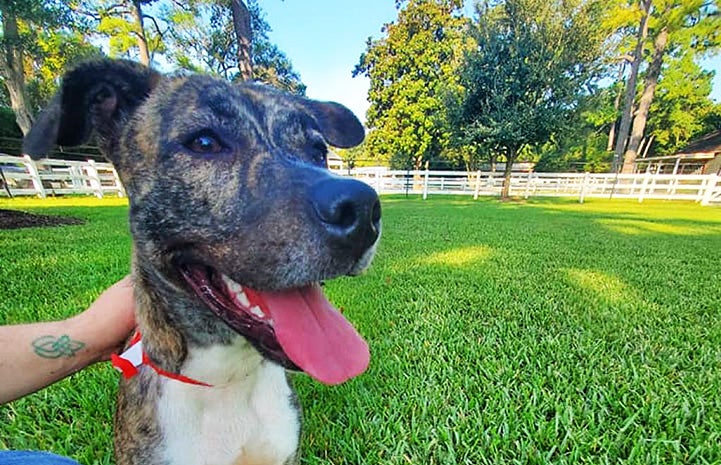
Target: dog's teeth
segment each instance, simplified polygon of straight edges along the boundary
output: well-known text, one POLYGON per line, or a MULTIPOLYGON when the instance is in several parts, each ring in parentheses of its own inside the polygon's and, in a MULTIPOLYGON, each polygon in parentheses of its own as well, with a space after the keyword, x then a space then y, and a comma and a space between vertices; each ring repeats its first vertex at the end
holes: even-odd
POLYGON ((239 303, 246 308, 250 307, 250 303, 245 293, 242 289, 242 286, 241 289, 237 292, 236 292, 235 296, 239 303))
POLYGON ((256 305, 250 308, 250 312, 254 315, 260 318, 266 318, 266 316, 264 312, 259 308, 260 307, 256 305))
POLYGON ((229 288, 232 293, 236 294, 243 291, 242 288, 242 286, 237 283, 233 281, 230 281, 230 283, 229 288))
POLYGON ((240 285, 227 276, 223 274, 221 274, 222 279, 225 284, 228 288, 230 290, 234 292, 236 292, 237 288, 241 287, 240 285))
POLYGON ((247 302, 247 298, 244 293, 243 288, 241 285, 224 275, 222 275, 223 280, 229 292, 235 295, 242 295, 241 300, 242 304, 244 298, 247 302))

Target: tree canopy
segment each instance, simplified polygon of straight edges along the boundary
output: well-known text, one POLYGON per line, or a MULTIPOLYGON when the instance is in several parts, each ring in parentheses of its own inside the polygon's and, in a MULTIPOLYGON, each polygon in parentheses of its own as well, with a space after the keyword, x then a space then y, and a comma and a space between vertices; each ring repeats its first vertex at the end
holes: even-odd
MULTIPOLYGON (((213 73, 232 81, 240 80, 239 44, 234 33, 233 15, 228 0, 219 1, 211 0, 196 0, 187 4, 174 4, 167 12, 168 21, 174 26, 167 31, 171 39, 170 59, 179 67, 187 70, 213 73)), ((252 42, 250 50, 253 65, 252 78, 259 80, 294 93, 305 94, 305 88, 298 73, 294 70, 290 59, 269 39, 268 34, 271 30, 257 1, 251 0, 247 4, 250 20, 252 42)))
MULTIPOLYGON (((104 54, 99 45, 104 44, 110 56, 133 58, 147 65, 153 64, 170 70, 180 68, 215 74, 230 80, 239 79, 241 64, 239 60, 239 42, 233 33, 234 21, 232 6, 238 3, 245 5, 241 0, 194 0, 187 2, 171 0, 76 0, 72 1, 46 0, 37 1, 1 0, 0 17, 3 29, 0 38, 0 76, 4 85, 3 98, 11 105, 17 123, 24 134, 32 126, 33 116, 54 92, 59 78, 67 67, 80 60, 104 54)), ((289 59, 268 38, 269 26, 258 3, 250 0, 247 8, 254 38, 251 55, 256 65, 253 78, 297 93, 304 93, 305 87, 289 59)))
POLYGON ((77 17, 68 3, 57 1, 31 2, 19 0, 2 0, 0 4, 0 14, 2 22, 2 35, 0 39, 0 74, 18 125, 23 133, 28 132, 32 124, 34 114, 51 90, 53 81, 65 66, 80 59, 97 53, 97 49, 88 42, 86 35, 87 29, 81 18, 77 17))
POLYGON ((369 40, 355 72, 370 77, 368 124, 370 131, 365 155, 398 167, 419 167, 426 161, 446 160, 449 166, 460 160, 471 170, 486 162, 513 160, 520 156, 538 162, 541 169, 552 167, 597 171, 611 169, 614 146, 620 148, 618 167, 629 150, 640 156, 671 153, 691 139, 714 128, 719 106, 710 99, 712 72, 699 69, 699 59, 718 53, 721 17, 716 0, 489 0, 478 2, 473 20, 459 17, 460 2, 418 0, 398 2, 398 20, 383 27, 381 39, 369 40))
MULTIPOLYGON (((507 0, 494 4, 487 3, 478 7, 478 20, 472 30, 476 46, 467 55, 460 72, 462 89, 458 109, 451 115, 451 123, 461 140, 501 154, 505 157, 507 182, 520 150, 528 146, 536 146, 549 140, 553 134, 562 131, 577 113, 587 85, 599 74, 602 55, 603 36, 597 33, 600 13, 599 3, 592 1, 507 0)), ((503 192, 507 195, 508 181, 503 192)))
MULTIPOLYGON (((370 78, 367 143, 352 151, 341 151, 353 164, 385 164, 395 168, 446 167, 474 170, 486 163, 506 162, 507 170, 517 158, 537 162, 537 169, 602 171, 620 169, 625 157, 625 171, 633 170, 635 157, 672 154, 692 139, 721 127, 721 105, 709 97, 715 72, 700 68, 700 60, 717 54, 721 45, 721 16, 717 0, 479 0, 472 17, 465 17, 463 0, 396 0, 397 18, 381 27, 378 38, 369 38, 352 74, 370 78)), ((211 73, 231 81, 253 78, 302 95, 306 88, 288 57, 269 38, 270 28, 258 0, 40 0, 36 1, 0 0, 0 76, 3 82, 0 105, 10 106, 21 131, 28 131, 34 114, 48 100, 65 68, 82 59, 103 54, 134 59, 168 71, 211 73)))
POLYGON ((467 37, 464 33, 466 21, 459 13, 460 2, 451 0, 409 0, 398 4, 400 8, 397 21, 384 26, 385 37, 377 40, 368 40, 366 49, 355 70, 356 75, 363 74, 370 78, 369 100, 371 104, 367 114, 367 125, 370 131, 366 145, 367 150, 396 167, 404 168, 411 167, 418 168, 425 162, 441 154, 448 146, 449 135, 443 123, 445 115, 444 92, 458 81, 456 70, 461 59, 467 37))

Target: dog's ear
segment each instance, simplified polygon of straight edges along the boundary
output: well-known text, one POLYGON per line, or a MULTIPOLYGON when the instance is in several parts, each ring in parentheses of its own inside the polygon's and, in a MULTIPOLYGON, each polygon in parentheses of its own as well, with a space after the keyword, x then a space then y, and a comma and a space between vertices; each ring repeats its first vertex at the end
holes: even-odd
POLYGON ((104 146, 112 145, 117 140, 123 123, 147 97, 160 80, 160 74, 140 64, 125 60, 115 60, 105 59, 82 63, 66 74, 63 79, 60 90, 53 98, 46 109, 39 114, 34 125, 23 141, 23 152, 36 159, 45 156, 55 144, 69 146, 75 146, 87 142, 94 129, 104 146))
POLYGON ((349 109, 342 105, 334 102, 320 102, 302 98, 301 101, 302 106, 312 115, 318 123, 322 134, 328 143, 334 147, 343 148, 349 148, 359 145, 363 140, 365 136, 365 131, 362 125, 358 119, 349 109))

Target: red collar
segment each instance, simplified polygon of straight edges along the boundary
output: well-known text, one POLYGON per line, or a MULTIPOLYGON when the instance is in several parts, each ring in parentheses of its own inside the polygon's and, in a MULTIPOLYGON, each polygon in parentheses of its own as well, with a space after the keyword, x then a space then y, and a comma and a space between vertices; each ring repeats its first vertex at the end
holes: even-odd
POLYGON ((128 348, 121 355, 115 354, 111 354, 111 365, 120 371, 125 379, 129 379, 138 374, 140 365, 146 365, 155 371, 158 375, 188 384, 207 387, 212 387, 212 385, 193 379, 183 375, 169 372, 159 367, 153 363, 147 354, 142 348, 141 332, 137 331, 130 340, 128 348))

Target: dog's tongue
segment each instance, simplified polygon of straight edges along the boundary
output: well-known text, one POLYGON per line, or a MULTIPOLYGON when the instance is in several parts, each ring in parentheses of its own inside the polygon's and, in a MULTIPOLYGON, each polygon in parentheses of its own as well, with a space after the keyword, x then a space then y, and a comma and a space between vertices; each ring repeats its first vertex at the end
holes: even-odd
POLYGON ((260 293, 273 322, 276 336, 286 355, 299 367, 318 381, 331 385, 339 384, 364 372, 368 367, 370 355, 368 345, 355 329, 325 297, 319 285, 315 284, 304 288, 286 291, 260 293))

